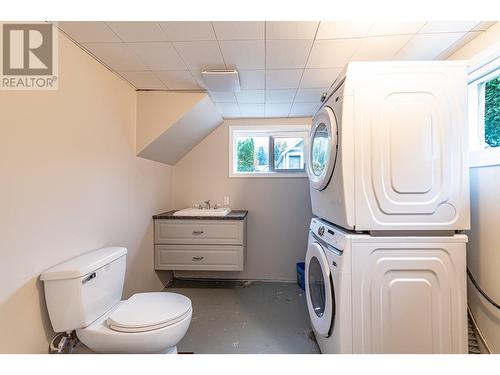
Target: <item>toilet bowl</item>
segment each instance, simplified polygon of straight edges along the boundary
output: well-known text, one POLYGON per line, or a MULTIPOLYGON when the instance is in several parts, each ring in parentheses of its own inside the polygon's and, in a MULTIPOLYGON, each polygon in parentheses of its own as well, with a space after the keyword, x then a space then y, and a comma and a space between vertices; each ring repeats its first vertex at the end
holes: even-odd
POLYGON ((135 294, 126 300, 121 300, 125 275, 127 250, 122 247, 109 247, 92 251, 66 261, 43 272, 40 278, 44 283, 45 296, 47 308, 53 329, 57 333, 65 332, 68 336, 75 330, 77 338, 95 353, 177 353, 177 345, 186 333, 191 321, 192 313, 191 300, 181 294, 165 292, 152 292, 135 294))
POLYGON ((110 311, 85 328, 76 330, 77 337, 90 349, 99 353, 135 353, 139 354, 152 353, 177 353, 176 345, 184 337, 190 324, 192 315, 191 301, 187 297, 174 293, 161 292, 157 293, 143 293, 133 295, 129 300, 121 301, 110 311))

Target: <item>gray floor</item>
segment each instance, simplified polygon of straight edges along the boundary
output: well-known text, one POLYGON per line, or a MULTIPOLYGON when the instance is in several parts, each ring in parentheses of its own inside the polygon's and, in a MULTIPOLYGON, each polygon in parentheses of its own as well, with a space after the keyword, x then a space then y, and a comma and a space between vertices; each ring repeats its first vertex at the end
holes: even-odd
POLYGON ((208 281, 174 280, 173 284, 164 291, 183 293, 193 301, 193 318, 188 332, 178 346, 179 352, 192 352, 196 354, 211 353, 319 353, 319 350, 311 331, 305 298, 305 293, 294 283, 264 282, 208 281))

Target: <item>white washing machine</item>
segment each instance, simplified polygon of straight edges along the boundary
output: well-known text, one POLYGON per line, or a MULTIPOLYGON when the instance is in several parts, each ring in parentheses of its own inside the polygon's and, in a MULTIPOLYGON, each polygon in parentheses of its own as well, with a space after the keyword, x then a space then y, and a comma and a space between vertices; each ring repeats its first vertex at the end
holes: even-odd
POLYGON ((312 327, 322 353, 467 353, 468 346, 466 313, 465 250, 467 238, 464 234, 447 237, 379 237, 349 232, 314 217, 311 222, 305 269, 306 297, 312 327))
POLYGON ((313 214, 342 227, 358 231, 409 231, 418 230, 451 231, 469 229, 469 184, 467 154, 466 104, 466 67, 461 61, 430 61, 426 62, 353 62, 333 85, 324 104, 314 117, 310 133, 308 170, 313 214))

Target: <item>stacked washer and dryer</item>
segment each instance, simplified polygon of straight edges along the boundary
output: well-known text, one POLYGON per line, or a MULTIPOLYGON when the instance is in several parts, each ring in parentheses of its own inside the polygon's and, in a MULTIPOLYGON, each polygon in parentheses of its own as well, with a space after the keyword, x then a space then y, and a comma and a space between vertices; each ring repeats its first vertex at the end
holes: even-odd
POLYGON ((331 87, 324 102, 313 119, 309 142, 308 170, 313 215, 306 257, 306 297, 313 330, 322 353, 467 353, 466 262, 465 252, 467 237, 459 231, 469 229, 469 185, 467 151, 466 106, 466 67, 462 62, 436 61, 430 62, 352 62, 331 87))

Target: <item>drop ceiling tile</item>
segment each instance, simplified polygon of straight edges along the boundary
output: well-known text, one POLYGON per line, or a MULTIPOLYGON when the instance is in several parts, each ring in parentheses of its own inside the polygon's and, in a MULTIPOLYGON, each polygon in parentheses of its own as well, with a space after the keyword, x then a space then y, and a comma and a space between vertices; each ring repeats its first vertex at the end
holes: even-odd
POLYGON ((441 22, 428 22, 423 26, 421 30, 419 30, 419 34, 447 33, 456 32, 466 32, 472 29, 480 23, 478 21, 466 22, 443 21, 441 22))
POLYGON ((161 81, 171 90, 196 90, 200 88, 197 82, 193 77, 189 71, 155 71, 154 73, 158 76, 161 81))
POLYGON ((232 113, 237 114, 235 113, 240 113, 240 110, 238 104, 234 103, 216 103, 216 106, 224 113, 232 113))
POLYGON ((89 42, 121 42, 118 36, 109 28, 105 22, 58 22, 58 27, 61 29, 73 39, 78 42, 82 43, 89 42))
POLYGON ((237 118, 241 117, 241 113, 239 112, 235 113, 227 112, 222 112, 222 116, 225 118, 237 118))
POLYGON ((200 71, 207 69, 225 69, 225 66, 217 41, 194 41, 192 42, 174 42, 174 47, 188 66, 189 70, 200 71))
POLYGON ((211 22, 201 21, 200 22, 196 21, 189 22, 183 21, 170 21, 168 22, 159 22, 160 26, 163 30, 170 41, 207 41, 216 39, 211 22))
POLYGON ((397 35, 376 37, 364 38, 357 49, 351 60, 362 61, 391 60, 398 52, 412 37, 411 33, 406 35, 397 35))
POLYGON ((341 68, 346 65, 356 50, 361 40, 362 39, 337 39, 333 40, 315 40, 307 65, 307 68, 341 68))
POLYGON ((239 105, 242 115, 246 115, 263 114, 265 113, 265 106, 262 102, 262 104, 258 104, 254 103, 254 104, 245 103, 241 104, 241 102, 239 105))
POLYGON ((333 83, 339 74, 343 70, 340 68, 325 68, 321 69, 305 69, 300 84, 300 88, 317 88, 330 87, 333 83))
POLYGON ((116 71, 136 71, 147 70, 147 68, 137 56, 136 54, 129 49, 125 43, 82 43, 81 45, 106 65, 116 71))
POLYGON ((266 68, 271 69, 287 69, 302 68, 305 66, 313 41, 314 40, 266 40, 266 68))
POLYGON ((295 102, 294 104, 293 102, 290 112, 289 116, 312 116, 313 114, 320 105, 320 103, 299 103, 295 102))
POLYGON ((137 54, 150 70, 187 70, 187 67, 173 46, 171 42, 149 42, 147 43, 127 43, 128 47, 137 54))
POLYGON ((320 23, 316 37, 316 39, 326 39, 349 38, 353 38, 364 37, 368 32, 373 23, 374 22, 360 22, 340 21, 324 22, 320 22, 320 23))
POLYGON ((290 111, 292 105, 291 101, 290 103, 266 103, 265 108, 265 112, 266 116, 279 117, 287 117, 290 111))
POLYGON ((107 22, 108 26, 119 36, 122 41, 127 42, 136 42, 159 41, 165 41, 167 40, 165 35, 157 22, 139 22, 135 21, 133 22, 107 22))
POLYGON ((425 24, 423 21, 407 22, 375 22, 370 29, 367 34, 367 36, 381 36, 392 35, 413 34, 418 32, 425 24))
POLYGON ((328 88, 315 88, 311 89, 298 89, 295 98, 294 102, 297 103, 321 103, 321 98, 323 93, 327 92, 328 88))
POLYGON ((434 59, 462 38, 467 33, 441 33, 437 34, 415 34, 410 40, 396 55, 393 59, 400 60, 423 60, 434 59))
POLYGON ((265 89, 265 70, 239 70, 239 76, 241 89, 265 89))
POLYGON ((236 103, 236 97, 234 93, 235 92, 220 92, 210 91, 209 94, 212 98, 214 102, 221 103, 236 103))
POLYGON ((266 39, 314 39, 318 26, 319 22, 303 21, 267 21, 266 24, 266 39))
POLYGON ((297 90, 295 89, 279 89, 277 90, 266 90, 266 103, 292 103, 294 99, 297 90))
POLYGON ((235 93, 238 103, 264 103, 265 101, 265 90, 242 90, 240 91, 235 93))
POLYGON ((213 22, 213 26, 218 40, 263 40, 265 35, 265 23, 261 21, 253 22, 255 21, 238 21, 234 22, 224 21, 219 22, 213 22))
POLYGON ((235 68, 239 70, 244 69, 250 70, 255 69, 265 69, 265 44, 264 40, 252 40, 250 41, 223 41, 219 42, 220 47, 225 63, 227 67, 235 68))
POLYGON ((303 70, 301 69, 295 69, 291 70, 266 70, 266 89, 287 89, 294 88, 298 87, 303 70))
POLYGON ((147 89, 166 90, 167 88, 156 76, 153 72, 147 71, 139 71, 135 72, 131 71, 129 72, 118 72, 119 74, 133 85, 138 89, 147 89))

